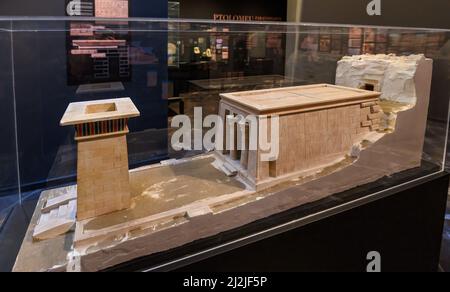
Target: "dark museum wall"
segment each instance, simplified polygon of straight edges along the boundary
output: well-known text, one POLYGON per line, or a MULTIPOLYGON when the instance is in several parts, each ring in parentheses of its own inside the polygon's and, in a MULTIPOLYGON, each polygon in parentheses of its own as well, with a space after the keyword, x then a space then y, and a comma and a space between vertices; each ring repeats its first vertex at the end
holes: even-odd
POLYGON ((0 16, 65 16, 65 0, 43 0, 39 1, 33 0, 0 0, 0 16))
MULTIPOLYGON (((450 29, 450 19, 449 15, 450 7, 450 0, 435 0, 431 1, 415 0, 381 0, 382 8, 382 16, 369 16, 366 11, 367 6, 370 0, 297 0, 302 1, 301 20, 303 22, 344 24, 352 24, 409 27, 437 28, 450 29)), ((434 59, 434 68, 433 75, 440 78, 434 78, 432 90, 432 97, 435 101, 430 106, 430 117, 435 120, 446 121, 448 114, 448 101, 450 94, 450 78, 448 70, 450 66, 449 58, 450 54, 450 43, 441 51, 441 57, 434 59), (438 80, 448 80, 448 82, 438 82, 438 80)))
MULTIPOLYGON (((167 81, 167 37, 165 33, 155 34, 151 36, 137 32, 131 34, 132 45, 156 56, 157 61, 152 64, 132 64, 132 80, 124 83, 125 90, 117 93, 90 94, 84 95, 76 94, 77 86, 68 86, 67 65, 66 28, 67 23, 59 22, 56 26, 57 30, 49 32, 22 32, 13 34, 14 62, 16 91, 18 143, 21 181, 25 191, 29 187, 44 186, 52 181, 56 183, 74 180, 76 171, 76 155, 73 138, 73 130, 69 127, 64 128, 59 126, 59 122, 69 102, 130 96, 141 111, 141 117, 130 122, 130 131, 135 132, 145 132, 150 130, 167 128, 167 100, 163 98, 167 81), (157 82, 149 86, 149 75, 157 82)), ((65 0, 36 1, 32 0, 2 0, 0 6, 0 16, 65 16, 65 0)), ((129 139, 129 152, 136 154, 130 158, 130 164, 134 165, 167 157, 167 135, 159 131, 155 139, 129 139)), ((0 159, 8 174, 0 178, 0 196, 12 190, 17 183, 13 160, 15 147, 13 133, 0 143, 0 159)), ((1 54, 0 63, 7 73, 2 80, 1 92, 2 104, 9 106, 0 108, 1 122, 12 130, 14 121, 10 106, 13 102, 12 89, 2 84, 11 85, 11 71, 6 64, 11 54, 1 54)), ((167 18, 167 0, 131 0, 130 16, 167 18)), ((24 27, 24 23, 15 22, 14 27, 24 27)), ((8 52, 2 48, 0 52, 8 52)))
POLYGON ((213 0, 215 1, 207 0, 178 0, 180 3, 180 18, 203 19, 213 19, 214 14, 225 14, 238 15, 274 17, 279 18, 280 21, 285 21, 287 13, 287 0, 213 0))
POLYGON ((302 0, 302 22, 332 23, 347 24, 358 24, 388 26, 399 26, 435 28, 450 28, 450 20, 449 16, 450 6, 450 1, 446 0, 434 0, 430 1, 416 0, 381 0, 382 8, 382 16, 369 16, 366 12, 366 7, 372 1, 368 0, 302 0))

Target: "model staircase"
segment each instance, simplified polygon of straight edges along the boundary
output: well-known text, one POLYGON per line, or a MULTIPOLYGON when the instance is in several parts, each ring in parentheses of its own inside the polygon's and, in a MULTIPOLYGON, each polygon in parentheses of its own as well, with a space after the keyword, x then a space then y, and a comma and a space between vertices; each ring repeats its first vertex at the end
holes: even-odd
POLYGON ((235 177, 238 173, 238 169, 229 163, 227 161, 220 166, 220 169, 229 177, 235 177))
POLYGON ((42 213, 34 230, 33 237, 34 240, 46 240, 66 233, 70 231, 76 223, 77 201, 77 187, 71 187, 68 192, 46 201, 41 211, 42 213))

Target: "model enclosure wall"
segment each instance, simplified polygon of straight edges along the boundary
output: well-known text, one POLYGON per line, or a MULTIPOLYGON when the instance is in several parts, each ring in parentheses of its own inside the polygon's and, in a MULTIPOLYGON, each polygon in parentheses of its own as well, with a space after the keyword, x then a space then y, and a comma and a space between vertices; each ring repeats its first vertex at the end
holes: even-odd
POLYGON ((407 103, 413 105, 417 104, 417 97, 414 80, 419 63, 425 59, 424 55, 397 56, 395 55, 359 55, 346 57, 339 61, 336 76, 336 84, 338 85, 369 90, 374 90, 382 93, 381 99, 398 102, 407 103))
MULTIPOLYGON (((377 101, 358 104, 302 113, 285 115, 280 116, 280 153, 278 159, 273 162, 266 162, 259 160, 258 175, 257 180, 265 180, 274 177, 278 177, 305 170, 313 170, 324 166, 342 159, 351 149, 353 145, 361 142, 368 133, 378 130, 380 121, 380 112, 377 101)), ((264 152, 259 151, 259 156, 264 152)))

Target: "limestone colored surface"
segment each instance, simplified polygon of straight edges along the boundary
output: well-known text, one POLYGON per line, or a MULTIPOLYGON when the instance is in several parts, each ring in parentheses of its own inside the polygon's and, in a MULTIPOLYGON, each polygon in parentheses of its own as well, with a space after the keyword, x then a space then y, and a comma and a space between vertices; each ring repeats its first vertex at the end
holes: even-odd
POLYGON ((56 236, 51 239, 43 241, 35 241, 33 238, 34 231, 42 214, 41 210, 43 209, 48 201, 55 199, 72 191, 73 187, 67 187, 65 190, 57 189, 46 191, 41 194, 34 213, 31 219, 30 224, 26 233, 15 264, 12 272, 38 272, 53 271, 62 272, 66 271, 67 259, 67 254, 71 251, 73 241, 74 233, 70 232, 65 234, 56 236))
POLYGON ((398 102, 407 103, 414 105, 417 100, 417 94, 415 84, 415 80, 416 72, 420 63, 427 59, 422 55, 417 55, 401 56, 380 54, 378 55, 359 55, 344 57, 338 64, 336 78, 337 85, 359 88, 365 88, 368 86, 373 86, 374 90, 382 92, 381 99, 398 102))
MULTIPOLYGON (((345 165, 325 169, 321 175, 313 175, 310 180, 296 179, 263 192, 255 192, 247 197, 230 199, 229 203, 223 203, 219 206, 206 203, 201 209, 202 203, 192 210, 191 215, 201 214, 193 218, 173 218, 170 222, 164 221, 156 226, 151 224, 142 229, 127 230, 113 236, 84 246, 79 255, 80 269, 84 271, 96 271, 122 263, 126 261, 176 248, 200 239, 216 235, 221 233, 302 205, 319 200, 355 187, 371 183, 395 173, 420 166, 422 157, 423 140, 426 126, 431 83, 432 65, 431 59, 419 62, 414 79, 418 102, 412 107, 406 107, 404 112, 399 110, 394 132, 384 136, 374 144, 367 142, 367 149, 361 152, 357 160, 345 165), (211 214, 206 206, 210 206, 211 214)), ((73 243, 70 238, 46 241, 37 245, 31 243, 28 235, 16 266, 34 270, 38 267, 51 267, 61 262, 62 256, 57 257, 48 252, 50 243, 60 255, 67 251, 63 248, 73 243), (43 250, 48 253, 47 259, 42 254, 43 250), (26 254, 22 253, 26 249, 26 254)), ((201 174, 194 171, 190 174, 194 177, 201 174)), ((383 186, 377 185, 375 190, 379 190, 383 186)), ((374 106, 374 111, 379 109, 374 106)))
POLYGON ((78 143, 77 178, 78 189, 77 194, 77 220, 83 220, 129 208, 131 204, 127 142, 126 137, 128 131, 127 122, 129 118, 139 116, 139 112, 129 98, 114 99, 74 103, 69 105, 61 121, 62 126, 73 125, 76 130, 76 139, 78 143))
MULTIPOLYGON (((379 130, 382 116, 378 98, 381 93, 325 84, 293 87, 278 89, 242 92, 223 94, 220 104, 220 115, 224 121, 231 116, 246 118, 251 115, 256 115, 258 124, 258 130, 254 129, 249 121, 241 121, 250 131, 241 131, 225 128, 224 151, 216 151, 217 157, 224 162, 222 169, 232 175, 234 174, 231 168, 234 168, 241 178, 252 187, 259 190, 310 172, 317 171, 344 158, 351 150, 353 145, 361 143, 368 134, 379 130), (237 149, 238 136, 246 135, 239 138, 247 140, 251 137, 257 137, 262 136, 261 119, 267 114, 279 116, 279 151, 278 156, 269 161, 262 159, 265 152, 259 146, 257 150, 248 148, 248 142, 244 149, 237 149), (235 145, 227 145, 230 140, 234 140, 235 145), (258 131, 256 135, 252 131, 258 131)), ((271 137, 271 130, 267 129, 267 137, 271 137)))
POLYGON ((77 219, 82 220, 129 208, 131 203, 128 167, 128 155, 126 139, 125 135, 114 137, 109 137, 102 139, 97 139, 80 142, 78 144, 77 179, 78 183, 78 204, 77 219))
POLYGON ((131 118, 140 116, 140 113, 133 103, 130 98, 120 98, 116 99, 112 99, 93 101, 70 103, 66 111, 61 120, 60 125, 63 126, 76 125, 84 123, 103 121, 118 119, 131 118))
POLYGON ((130 172, 131 197, 131 207, 128 209, 108 214, 87 220, 83 223, 85 231, 91 231, 100 230, 130 221, 140 219, 186 206, 197 201, 213 198, 245 190, 245 185, 231 178, 225 176, 210 164, 215 161, 213 157, 203 157, 200 159, 193 159, 189 163, 137 169, 130 172))
MULTIPOLYGON (((419 62, 414 78, 414 82, 417 95, 417 102, 414 107, 398 113, 396 127, 394 132, 385 136, 362 152, 358 160, 344 168, 339 168, 332 172, 308 182, 301 180, 292 180, 293 185, 282 186, 263 199, 256 199, 236 207, 226 208, 208 215, 197 217, 187 223, 177 225, 172 228, 167 228, 158 232, 146 234, 132 239, 114 243, 109 242, 104 249, 94 250, 81 256, 81 265, 83 270, 92 271, 112 266, 129 260, 175 248, 202 238, 206 238, 282 212, 350 189, 359 186, 374 182, 382 178, 398 172, 421 166, 423 145, 427 120, 431 86, 432 66, 432 60, 426 59, 419 62)), ((258 191, 255 197, 260 198, 258 191)))
POLYGON ((317 108, 321 109, 329 107, 333 107, 354 102, 358 104, 358 101, 375 99, 379 97, 379 93, 377 92, 349 88, 326 84, 311 85, 292 87, 264 90, 260 90, 221 94, 222 101, 253 114, 282 113, 286 111, 298 112, 309 111, 317 108))
POLYGON ((76 209, 77 207, 76 200, 72 200, 66 204, 64 204, 52 210, 47 213, 42 214, 36 227, 34 231, 33 238, 36 240, 45 240, 53 238, 66 233, 70 231, 75 225, 76 219, 76 209))

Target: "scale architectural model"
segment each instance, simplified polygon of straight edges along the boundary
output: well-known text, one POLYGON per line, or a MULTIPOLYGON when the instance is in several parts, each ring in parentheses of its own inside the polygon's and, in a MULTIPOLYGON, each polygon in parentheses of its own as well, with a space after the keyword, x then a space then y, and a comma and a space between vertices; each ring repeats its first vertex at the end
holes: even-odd
POLYGON ((129 98, 73 103, 69 105, 61 121, 62 126, 74 126, 76 130, 76 140, 78 144, 77 182, 77 200, 78 204, 77 220, 82 220, 129 208, 131 206, 129 178, 128 156, 126 136, 129 131, 127 124, 129 118, 138 117, 140 113, 129 98))
POLYGON ((369 133, 379 131, 382 114, 379 99, 380 93, 372 91, 362 90, 325 84, 316 85, 282 88, 278 89, 222 94, 222 99, 220 105, 220 114, 223 120, 230 120, 237 116, 243 117, 256 116, 259 124, 263 116, 269 117, 275 115, 279 117, 279 155, 270 161, 265 161, 261 158, 265 151, 260 149, 249 151, 248 141, 250 137, 257 137, 258 133, 252 136, 251 131, 255 131, 257 127, 252 127, 248 121, 234 124, 236 129, 232 130, 226 127, 225 135, 246 135, 240 139, 246 140, 246 148, 238 151, 237 143, 238 139, 225 137, 224 141, 235 141, 233 147, 222 147, 225 151, 217 151, 218 156, 224 163, 223 168, 233 173, 234 168, 245 182, 257 189, 263 188, 284 180, 303 175, 307 172, 312 172, 332 163, 340 160, 348 154, 354 145, 360 144, 369 133), (240 131, 237 127, 245 127, 246 131, 240 131))
MULTIPOLYGON (((203 238, 207 238, 309 203, 326 198, 336 193, 371 184, 377 185, 380 178, 421 166, 431 87, 432 61, 421 55, 399 57, 392 55, 363 55, 343 58, 337 65, 336 85, 322 84, 222 94, 218 113, 230 126, 224 133, 223 145, 216 145, 216 151, 185 159, 165 161, 129 171, 126 139, 128 119, 139 116, 139 112, 129 98, 125 98, 70 104, 61 121, 61 126, 75 126, 78 147, 78 185, 43 191, 15 265, 14 271, 94 271, 106 269, 130 260, 171 250, 203 238), (260 158, 267 153, 266 149, 248 147, 255 131, 247 120, 232 124, 239 117, 254 116, 258 124, 266 118, 279 116, 279 150, 277 155, 266 160, 260 158), (229 141, 239 141, 238 136, 246 147, 226 147, 229 141)), ((271 138, 271 129, 267 129, 267 136, 271 138)))
POLYGON ((40 240, 66 232, 75 224, 75 218, 80 221, 129 208, 131 203, 126 135, 129 131, 127 124, 129 118, 138 117, 140 113, 129 98, 72 103, 68 107, 61 121, 61 126, 74 126, 76 134, 75 139, 78 145, 77 178, 77 187, 70 190, 58 198, 47 201, 45 208, 46 213, 41 219, 34 233, 34 238, 40 240))

